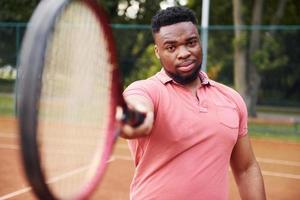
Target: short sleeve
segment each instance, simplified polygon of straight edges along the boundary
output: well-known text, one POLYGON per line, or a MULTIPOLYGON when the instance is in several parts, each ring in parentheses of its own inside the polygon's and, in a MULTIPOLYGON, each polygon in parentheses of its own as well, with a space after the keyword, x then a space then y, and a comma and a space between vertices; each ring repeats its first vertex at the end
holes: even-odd
POLYGON ((159 88, 157 87, 156 86, 155 82, 149 79, 145 80, 142 80, 136 81, 130 84, 125 90, 123 94, 123 95, 125 98, 130 96, 132 95, 136 95, 141 96, 147 99, 153 104, 154 108, 156 107, 158 100, 159 92, 159 88))
POLYGON ((248 132, 248 116, 247 107, 244 100, 243 99, 236 91, 236 103, 238 107, 239 117, 239 137, 245 136, 248 132))

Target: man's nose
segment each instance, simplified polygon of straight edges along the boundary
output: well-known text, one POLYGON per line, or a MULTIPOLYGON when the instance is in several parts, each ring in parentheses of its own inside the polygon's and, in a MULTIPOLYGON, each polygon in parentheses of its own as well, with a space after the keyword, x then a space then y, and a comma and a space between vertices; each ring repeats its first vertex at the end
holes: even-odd
POLYGON ((187 47, 185 46, 180 46, 178 52, 178 58, 180 59, 184 59, 190 56, 191 54, 191 53, 187 47))

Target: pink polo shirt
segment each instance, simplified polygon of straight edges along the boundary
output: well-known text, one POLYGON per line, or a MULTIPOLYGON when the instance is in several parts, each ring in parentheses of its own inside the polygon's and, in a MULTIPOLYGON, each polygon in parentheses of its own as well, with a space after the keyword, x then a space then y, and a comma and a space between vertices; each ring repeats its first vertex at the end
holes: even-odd
POLYGON ((244 102, 240 95, 232 89, 224 85, 208 79, 207 75, 203 72, 198 73, 202 83, 197 92, 198 99, 189 91, 178 84, 166 75, 165 71, 161 70, 160 72, 146 80, 138 81, 131 84, 124 92, 124 96, 135 95, 140 95, 147 98, 153 103, 155 115, 155 119, 153 128, 149 136, 128 141, 133 157, 136 169, 131 186, 130 196, 131 200, 222 200, 228 199, 228 169, 232 150, 238 138, 247 134, 247 110, 244 102))

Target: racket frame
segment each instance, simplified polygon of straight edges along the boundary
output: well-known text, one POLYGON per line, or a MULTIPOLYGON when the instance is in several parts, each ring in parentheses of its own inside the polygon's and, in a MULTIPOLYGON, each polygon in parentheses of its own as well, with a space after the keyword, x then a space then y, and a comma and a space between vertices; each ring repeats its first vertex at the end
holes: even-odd
MULTIPOLYGON (((51 34, 57 18, 63 10, 72 0, 45 0, 40 2, 33 15, 26 31, 22 46, 20 58, 20 64, 19 69, 22 71, 18 75, 18 96, 17 101, 19 130, 20 134, 21 152, 22 160, 24 164, 24 169, 28 180, 34 192, 39 199, 48 200, 53 200, 58 199, 52 193, 46 182, 46 179, 41 164, 42 159, 39 152, 39 145, 37 139, 38 129, 39 102, 41 91, 43 68, 48 38, 51 34)), ((87 198, 95 188, 100 181, 107 165, 106 163, 110 156, 119 131, 116 127, 115 120, 116 105, 120 105, 126 108, 126 104, 122 96, 122 92, 120 74, 116 64, 116 54, 112 31, 108 20, 102 7, 101 7, 92 0, 82 0, 88 6, 98 19, 99 24, 104 32, 108 46, 109 51, 110 61, 113 67, 112 72, 112 86, 110 100, 109 116, 107 134, 111 136, 107 138, 106 148, 102 155, 101 162, 97 171, 94 177, 78 194, 74 194, 74 198, 79 200, 87 198)))

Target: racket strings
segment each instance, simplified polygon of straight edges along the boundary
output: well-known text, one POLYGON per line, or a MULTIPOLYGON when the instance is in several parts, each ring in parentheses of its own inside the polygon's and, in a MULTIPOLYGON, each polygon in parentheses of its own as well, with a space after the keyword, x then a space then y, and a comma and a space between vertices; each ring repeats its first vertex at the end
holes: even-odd
POLYGON ((69 4, 56 23, 55 29, 48 43, 47 51, 45 59, 45 66, 42 81, 42 86, 39 111, 39 141, 41 148, 41 157, 46 177, 52 191, 60 198, 67 199, 82 188, 96 172, 99 165, 99 159, 103 153, 105 146, 107 128, 106 125, 109 118, 109 90, 111 79, 111 69, 107 47, 107 43, 104 39, 103 33, 94 14, 82 3, 78 1, 74 1, 69 4))

